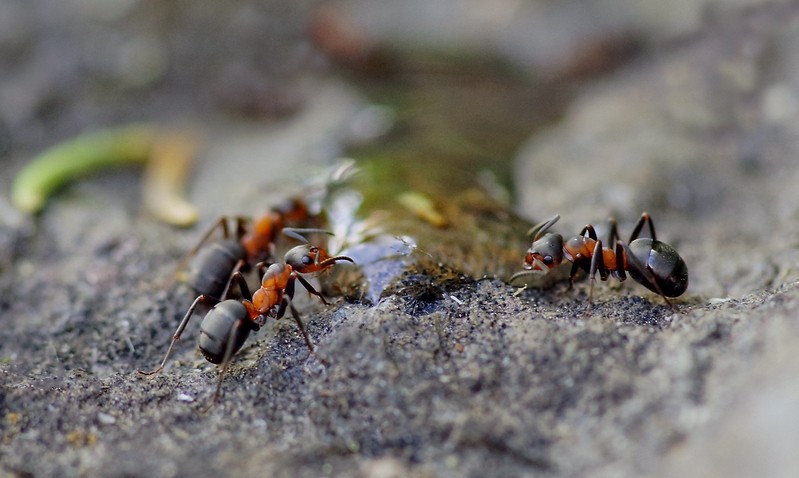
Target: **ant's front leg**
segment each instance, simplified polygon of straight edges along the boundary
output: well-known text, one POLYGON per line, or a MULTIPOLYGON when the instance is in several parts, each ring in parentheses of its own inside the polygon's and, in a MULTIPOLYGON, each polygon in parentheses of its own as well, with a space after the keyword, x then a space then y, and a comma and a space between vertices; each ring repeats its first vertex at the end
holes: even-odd
MULTIPOLYGON (((309 294, 315 295, 315 296, 319 297, 322 302, 326 305, 331 305, 326 300, 323 295, 314 288, 308 281, 298 274, 295 273, 294 277, 302 284, 309 294)), ((293 298, 293 289, 292 293, 291 297, 293 298)), ((291 287, 293 288, 293 283, 291 287)))
POLYGON ((311 354, 314 354, 314 347, 309 337, 301 320, 298 312, 293 305, 292 301, 294 293, 294 278, 298 278, 300 277, 294 274, 287 284, 281 301, 279 307, 275 316, 277 321, 278 320, 283 317, 287 308, 289 308, 302 335, 311 354))
POLYGON ((577 273, 580 267, 580 261, 582 260, 575 260, 572 265, 569 276, 569 286, 567 290, 570 291, 573 289, 573 283, 577 273))

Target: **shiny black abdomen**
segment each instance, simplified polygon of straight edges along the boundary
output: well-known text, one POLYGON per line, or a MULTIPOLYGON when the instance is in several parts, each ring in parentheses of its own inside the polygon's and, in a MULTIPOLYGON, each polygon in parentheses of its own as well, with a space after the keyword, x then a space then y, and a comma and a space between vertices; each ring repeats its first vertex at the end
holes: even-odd
POLYGON ((226 285, 237 262, 246 258, 246 252, 239 242, 232 240, 216 241, 201 249, 192 259, 186 268, 183 281, 199 294, 204 294, 219 299, 226 285))
POLYGON ((203 320, 200 329, 199 348, 201 352, 208 361, 217 364, 222 362, 227 349, 230 335, 233 331, 235 325, 239 320, 241 325, 236 328, 233 348, 231 356, 235 354, 243 345, 252 329, 252 325, 245 307, 240 301, 232 300, 226 300, 218 304, 209 311, 203 320))
POLYGON ((627 271, 632 278, 655 293, 662 294, 668 297, 677 297, 684 293, 688 285, 688 271, 685 263, 676 250, 667 244, 647 238, 635 239, 628 247, 627 271), (645 267, 650 272, 646 274, 638 268, 645 267), (654 284, 650 278, 654 278, 654 284))

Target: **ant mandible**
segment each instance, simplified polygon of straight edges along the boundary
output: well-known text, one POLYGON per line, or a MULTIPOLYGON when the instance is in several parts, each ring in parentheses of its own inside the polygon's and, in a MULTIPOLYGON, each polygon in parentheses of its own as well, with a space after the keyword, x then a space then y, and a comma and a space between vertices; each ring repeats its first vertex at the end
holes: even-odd
MULTIPOLYGON (((264 272, 260 287, 252 295, 241 272, 235 271, 230 280, 238 285, 243 299, 237 300, 224 298, 220 299, 204 294, 199 295, 191 305, 177 328, 167 351, 160 365, 153 371, 137 371, 143 375, 152 375, 161 371, 198 305, 202 303, 215 304, 205 316, 200 327, 199 349, 208 362, 222 365, 213 399, 215 403, 220 392, 222 380, 232 357, 241 349, 250 332, 259 330, 265 323, 268 317, 278 320, 284 317, 286 310, 290 310, 309 350, 313 354, 313 346, 296 309, 292 303, 295 290, 295 282, 299 281, 308 292, 318 297, 324 304, 328 304, 324 297, 301 275, 323 271, 340 261, 354 262, 349 256, 330 256, 324 249, 308 244, 302 244, 291 249, 285 254, 284 263, 272 263, 264 272)), ((264 268, 262 262, 258 268, 264 268)))
POLYGON ((603 247, 602 241, 598 239, 594 227, 590 224, 586 225, 579 234, 564 241, 562 236, 548 231, 559 219, 557 215, 531 228, 528 234, 533 235, 532 244, 525 257, 525 270, 514 274, 510 279, 511 283, 520 277, 543 274, 562 263, 564 258, 573 263, 569 277, 571 289, 575 275, 579 269, 586 271, 590 277, 589 304, 591 301, 596 273, 599 272, 602 281, 606 281, 610 273, 620 281, 626 280, 626 271, 634 280, 662 297, 670 307, 675 308, 669 298, 677 297, 684 293, 688 284, 688 272, 686 264, 673 247, 656 239, 654 224, 648 213, 644 212, 634 227, 629 240, 626 244, 620 240, 615 220, 611 218, 608 245, 615 244, 615 248, 603 247), (649 226, 650 238, 638 238, 645 224, 649 226))
POLYGON ((222 217, 209 228, 194 247, 184 255, 178 266, 178 278, 193 289, 198 294, 221 298, 229 285, 232 274, 245 264, 252 265, 274 254, 274 244, 279 231, 287 229, 283 227, 288 223, 298 223, 309 219, 310 214, 305 203, 296 197, 280 205, 273 208, 263 215, 253 220, 243 217, 222 217), (223 231, 223 239, 214 241, 206 247, 202 247, 219 227, 223 231), (235 237, 231 233, 229 222, 235 219, 235 237))

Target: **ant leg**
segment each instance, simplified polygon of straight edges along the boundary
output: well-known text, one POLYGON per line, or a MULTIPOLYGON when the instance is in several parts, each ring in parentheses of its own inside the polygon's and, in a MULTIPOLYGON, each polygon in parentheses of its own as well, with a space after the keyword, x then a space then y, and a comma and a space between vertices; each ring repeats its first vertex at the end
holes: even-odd
POLYGON ((221 294, 220 293, 221 300, 227 300, 230 289, 237 274, 241 276, 240 269, 244 266, 245 262, 243 259, 237 262, 221 294))
MULTIPOLYGON (((290 279, 286 287, 279 307, 275 316, 277 320, 284 317, 286 309, 290 308, 293 317, 305 341, 310 353, 314 354, 314 348, 296 309, 293 305, 292 301, 294 292, 294 281, 290 279)), ((292 277, 300 277, 296 275, 292 277)))
POLYGON ((629 243, 638 238, 639 235, 645 223, 648 223, 649 227, 650 235, 653 241, 657 240, 653 221, 647 212, 643 212, 641 216, 635 226, 630 237, 629 243))
POLYGON ((256 263, 254 267, 256 268, 259 276, 261 279, 267 270, 273 263, 271 263, 267 261, 262 261, 257 263, 256 263))
MULTIPOLYGON (((319 297, 322 302, 326 305, 330 305, 326 300, 323 295, 319 292, 305 279, 299 275, 293 276, 300 281, 300 282, 308 292, 308 293, 319 297)), ((292 292, 291 296, 293 299, 293 283, 292 286, 292 292)))
POLYGON ((179 277, 180 272, 185 269, 189 261, 209 239, 218 228, 222 229, 224 239, 229 239, 231 236, 229 221, 235 219, 236 223, 236 237, 240 239, 246 231, 245 225, 250 219, 242 216, 231 217, 227 216, 222 216, 205 231, 197 243, 186 253, 180 259, 175 273, 170 281, 167 285, 171 287, 172 283, 179 277))
POLYGON ((643 275, 645 275, 648 281, 656 287, 657 292, 669 306, 673 310, 678 310, 665 294, 663 292, 657 282, 654 274, 651 270, 648 265, 642 265, 641 263, 634 255, 630 253, 629 248, 625 245, 623 245, 627 261, 631 263, 635 268, 638 271, 643 275))
POLYGON ((147 372, 138 369, 138 373, 144 375, 152 375, 161 371, 164 367, 172 351, 174 346, 180 338, 196 308, 201 303, 218 303, 219 300, 210 296, 204 295, 199 295, 194 301, 190 307, 173 335, 173 338, 165 355, 160 365, 155 370, 147 372))
POLYGON ((240 239, 246 234, 247 230, 246 225, 251 222, 251 219, 243 216, 235 216, 236 226, 236 237, 240 239))
POLYGON ((239 328, 243 326, 243 318, 235 322, 228 338, 224 356, 223 357, 222 366, 217 379, 216 389, 212 400, 212 404, 216 403, 221 391, 221 387, 223 379, 227 372, 228 367, 231 361, 234 351, 236 339, 238 335, 239 328))
POLYGON ((620 237, 618 233, 617 224, 616 220, 613 218, 609 218, 609 234, 607 244, 614 244, 620 237))
POLYGON ((588 237, 594 240, 598 240, 596 232, 594 228, 591 224, 588 224, 580 231, 579 236, 583 236, 586 232, 588 233, 588 237))
POLYGON ((579 268, 578 262, 575 261, 572 266, 571 269, 569 276, 569 286, 568 290, 571 291, 573 288, 573 283, 579 268))
POLYGON ((595 245, 592 256, 589 272, 590 285, 589 290, 589 304, 591 304, 593 291, 595 283, 595 278, 597 271, 599 271, 601 280, 606 280, 608 275, 607 269, 604 263, 604 259, 602 241, 598 240, 595 245))
POLYGON ((183 270, 191 257, 195 255, 200 248, 207 242, 210 237, 217 229, 221 227, 223 232, 223 237, 227 240, 230 236, 230 232, 228 222, 228 217, 222 216, 205 231, 199 240, 179 261, 177 270, 179 271, 183 270))
POLYGON ((621 282, 626 281, 626 274, 624 266, 625 258, 626 254, 624 248, 624 244, 619 240, 617 239, 615 248, 616 262, 615 277, 621 282))
MULTIPOLYGON (((239 288, 242 297, 248 301, 252 302, 252 295, 248 286, 241 272, 237 270, 231 276, 229 280, 229 286, 234 280, 239 288)), ((224 295, 223 298, 227 298, 224 295)))
POLYGON ((288 301, 288 305, 291 311, 297 325, 303 337, 308 348, 310 353, 314 354, 314 348, 312 343, 308 335, 296 309, 290 301, 288 301))

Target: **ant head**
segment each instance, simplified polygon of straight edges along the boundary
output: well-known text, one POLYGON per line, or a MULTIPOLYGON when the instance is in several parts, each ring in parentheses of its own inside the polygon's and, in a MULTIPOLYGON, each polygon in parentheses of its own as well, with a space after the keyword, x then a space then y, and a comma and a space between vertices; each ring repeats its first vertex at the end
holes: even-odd
POLYGON ((534 270, 544 270, 544 266, 550 269, 560 264, 563 259, 563 239, 560 234, 548 233, 533 242, 525 257, 525 264, 527 268, 534 270))
POLYGON ((286 254, 284 258, 285 263, 289 265, 295 270, 300 273, 307 273, 314 272, 328 268, 338 261, 345 261, 354 262, 351 258, 344 256, 340 256, 330 257, 328 253, 323 249, 309 244, 303 244, 290 249, 286 254))
POLYGON ((287 252, 284 257, 285 263, 289 265, 295 270, 302 272, 310 267, 317 265, 327 258, 327 254, 322 250, 315 246, 308 244, 303 244, 294 247, 287 252))

